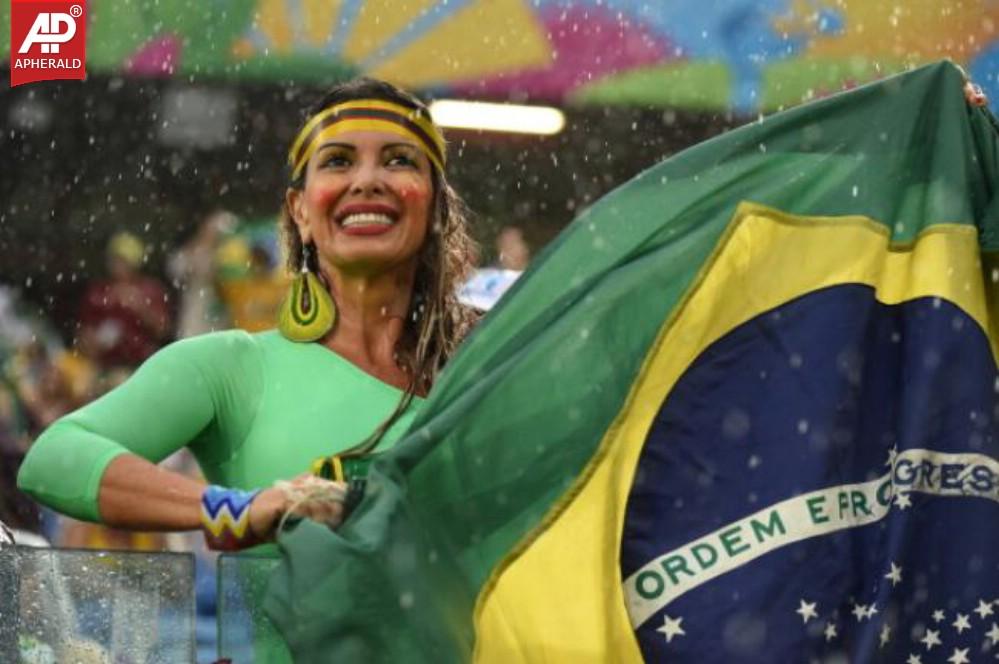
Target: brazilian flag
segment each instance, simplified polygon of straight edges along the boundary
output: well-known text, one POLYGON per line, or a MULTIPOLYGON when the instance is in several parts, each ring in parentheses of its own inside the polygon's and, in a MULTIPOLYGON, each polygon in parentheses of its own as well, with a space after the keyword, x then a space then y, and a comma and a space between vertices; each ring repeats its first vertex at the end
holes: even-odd
POLYGON ((962 72, 942 62, 776 115, 696 146, 643 173, 594 205, 562 234, 471 337, 436 386, 409 434, 373 468, 365 501, 337 533, 306 523, 279 538, 284 559, 271 583, 266 606, 299 662, 720 662, 972 662, 999 655, 999 260, 999 135, 994 117, 964 100, 962 72))

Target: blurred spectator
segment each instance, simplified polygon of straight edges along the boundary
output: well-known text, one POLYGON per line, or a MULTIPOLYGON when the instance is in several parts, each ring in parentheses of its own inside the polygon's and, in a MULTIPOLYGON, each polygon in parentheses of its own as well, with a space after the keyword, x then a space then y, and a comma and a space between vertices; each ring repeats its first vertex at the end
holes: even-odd
POLYGON ((38 506, 25 495, 16 490, 16 476, 25 451, 8 439, 0 439, 0 521, 16 531, 37 534, 41 532, 40 512, 38 506))
POLYGON ((233 326, 252 332, 273 328, 276 323, 277 313, 288 287, 288 280, 278 258, 277 241, 272 220, 255 224, 244 224, 222 244, 217 255, 217 262, 220 293, 228 311, 233 326))
POLYGON ((62 352, 54 353, 35 340, 23 346, 10 358, 7 370, 14 383, 16 394, 28 417, 27 432, 32 438, 62 415, 83 404, 82 394, 76 394, 69 375, 65 372, 60 364, 58 357, 62 352))
MULTIPOLYGON (((70 377, 62 369, 58 359, 67 355, 61 350, 52 351, 36 340, 22 346, 11 353, 4 364, 0 384, 0 518, 19 531, 42 534, 51 537, 55 532, 56 515, 48 511, 44 527, 41 519, 44 513, 24 495, 16 491, 16 474, 33 437, 60 416, 84 403, 83 395, 74 393, 70 377)), ((22 535, 17 541, 25 542, 22 535)))
MULTIPOLYGON (((16 489, 16 473, 33 437, 42 428, 68 410, 83 404, 83 389, 77 390, 71 376, 63 371, 65 353, 58 338, 46 320, 30 313, 15 288, 0 284, 0 520, 12 527, 19 543, 38 544, 45 540, 33 539, 30 535, 43 533, 41 518, 45 512, 16 489)), ((49 512, 50 520, 54 522, 55 517, 49 512)))
POLYGON ((228 328, 229 322, 225 308, 219 297, 216 256, 225 237, 233 232, 238 219, 228 211, 217 211, 204 220, 193 237, 169 258, 168 271, 180 295, 176 336, 182 338, 228 328))
POLYGON ((496 239, 496 246, 498 254, 498 267, 506 270, 522 272, 527 268, 531 257, 530 250, 524 238, 522 230, 515 226, 507 226, 502 228, 496 239))
POLYGON ((79 347, 87 357, 92 358, 102 369, 119 366, 135 367, 148 357, 169 338, 170 320, 166 291, 160 281, 140 272, 146 251, 140 239, 126 231, 113 236, 108 246, 107 257, 108 278, 92 283, 85 294, 80 313, 79 347))
POLYGON ((514 226, 506 226, 497 234, 496 245, 497 262, 494 266, 478 269, 459 291, 459 299, 462 303, 483 311, 490 310, 526 268, 530 260, 530 251, 521 229, 514 226))
POLYGON ((39 340, 48 345, 56 343, 55 335, 32 317, 27 315, 19 294, 14 288, 6 285, 0 285, 0 356, 5 357, 18 348, 30 342, 39 340))

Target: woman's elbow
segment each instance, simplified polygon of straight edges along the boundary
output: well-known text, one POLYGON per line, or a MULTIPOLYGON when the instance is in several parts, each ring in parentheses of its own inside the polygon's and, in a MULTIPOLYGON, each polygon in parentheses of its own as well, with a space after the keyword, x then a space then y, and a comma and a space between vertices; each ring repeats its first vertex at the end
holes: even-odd
POLYGON ((19 469, 17 477, 17 487, 36 501, 50 508, 78 519, 93 521, 97 520, 96 498, 99 475, 111 458, 121 452, 120 446, 102 444, 88 436, 64 418, 58 421, 41 434, 30 448, 19 469))

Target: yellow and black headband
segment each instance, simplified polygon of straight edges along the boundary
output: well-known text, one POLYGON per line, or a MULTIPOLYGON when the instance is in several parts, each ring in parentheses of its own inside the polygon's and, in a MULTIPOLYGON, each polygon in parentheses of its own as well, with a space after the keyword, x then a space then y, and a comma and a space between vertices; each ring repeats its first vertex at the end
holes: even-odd
POLYGON ((350 101, 326 108, 312 117, 300 131, 289 152, 288 158, 293 181, 299 178, 313 153, 328 139, 338 134, 353 131, 384 131, 414 140, 424 151, 435 166, 443 173, 445 160, 444 140, 439 131, 424 111, 388 101, 372 99, 350 101))

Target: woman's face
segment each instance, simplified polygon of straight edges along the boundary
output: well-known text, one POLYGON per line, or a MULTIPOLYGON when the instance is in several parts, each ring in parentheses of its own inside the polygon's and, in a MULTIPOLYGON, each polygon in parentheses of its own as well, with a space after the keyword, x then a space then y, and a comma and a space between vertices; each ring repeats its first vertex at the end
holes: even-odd
POLYGON ((304 190, 288 189, 287 202, 304 244, 314 241, 322 270, 348 274, 375 274, 413 266, 426 237, 433 195, 430 160, 416 143, 398 135, 374 131, 357 131, 340 134, 318 147, 307 164, 304 190))

